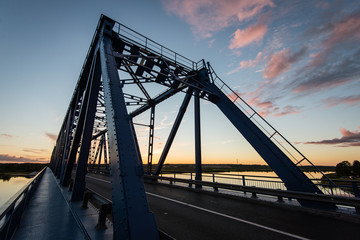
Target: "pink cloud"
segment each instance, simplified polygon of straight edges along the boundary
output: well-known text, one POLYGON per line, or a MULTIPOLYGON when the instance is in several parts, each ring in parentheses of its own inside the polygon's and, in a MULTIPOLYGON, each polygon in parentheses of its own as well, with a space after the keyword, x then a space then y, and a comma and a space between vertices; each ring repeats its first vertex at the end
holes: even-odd
POLYGON ((229 49, 232 49, 241 48, 254 42, 258 42, 262 40, 266 33, 268 29, 266 25, 262 24, 257 24, 249 27, 243 30, 239 29, 237 29, 233 35, 233 37, 230 42, 229 49))
POLYGON ((325 99, 326 104, 329 108, 330 107, 336 106, 342 104, 350 105, 354 105, 358 103, 360 103, 360 95, 356 95, 358 96, 351 96, 340 98, 338 98, 334 97, 325 99))
MULTIPOLYGON (((335 138, 327 140, 315 141, 309 142, 305 142, 305 144, 316 144, 333 145, 337 145, 343 147, 349 147, 360 146, 360 134, 359 130, 350 131, 346 129, 341 127, 340 130, 342 137, 340 138, 335 138)), ((359 128, 360 130, 360 127, 358 127, 359 128)))
POLYGON ((334 26, 333 30, 329 36, 324 43, 325 48, 329 48, 336 44, 352 39, 356 39, 359 40, 360 38, 360 14, 355 14, 349 16, 341 21, 336 23, 334 26))
POLYGON ((322 50, 314 55, 312 57, 308 65, 315 67, 321 65, 326 59, 328 55, 330 55, 337 46, 341 46, 343 44, 347 44, 352 41, 358 41, 360 38, 360 12, 350 15, 346 17, 340 21, 330 24, 327 28, 329 33, 325 40, 321 42, 320 46, 322 50))
POLYGON ((220 1, 216 0, 175 0, 169 1, 163 0, 162 2, 165 9, 169 14, 174 14, 185 21, 192 26, 192 30, 196 35, 200 35, 201 38, 207 38, 211 37, 213 33, 229 26, 246 20, 251 19, 260 14, 264 7, 268 6, 273 7, 274 3, 270 0, 254 0, 250 1, 244 0, 224 0, 220 1))
POLYGON ((266 66, 265 70, 263 74, 264 77, 269 79, 270 78, 274 78, 286 71, 290 69, 290 64, 288 61, 288 59, 291 53, 289 49, 284 49, 279 52, 271 56, 269 61, 266 66))
POLYGON ((231 99, 229 100, 235 101, 238 97, 239 96, 244 99, 243 96, 250 96, 250 98, 246 101, 249 105, 255 109, 257 109, 257 111, 262 117, 266 117, 270 115, 275 117, 279 117, 292 114, 297 114, 300 112, 298 107, 290 106, 286 106, 282 109, 274 104, 274 102, 268 100, 264 101, 259 97, 251 97, 251 95, 254 95, 254 92, 242 93, 236 91, 236 92, 226 95, 231 99))
POLYGON ((6 154, 0 154, 0 162, 3 163, 46 163, 50 160, 43 158, 29 158, 20 156, 20 157, 13 156, 6 154))
POLYGON ((256 57, 255 59, 246 61, 241 61, 238 66, 238 67, 227 73, 225 74, 229 75, 239 71, 244 68, 253 67, 254 67, 263 59, 263 55, 262 52, 259 52, 256 57))
POLYGON ((274 116, 279 117, 292 114, 296 114, 300 113, 299 108, 297 108, 293 106, 285 106, 283 110, 280 112, 276 112, 274 115, 274 116))
POLYGON ((3 133, 4 134, 0 134, 1 137, 12 138, 13 136, 9 134, 3 133))
POLYGON ((263 75, 265 78, 270 79, 274 78, 281 74, 290 69, 291 65, 295 63, 301 59, 305 54, 307 52, 307 48, 303 47, 297 52, 293 54, 290 49, 283 49, 279 52, 276 53, 270 57, 270 59, 266 65, 263 75))
POLYGON ((242 61, 240 63, 240 67, 243 68, 251 67, 255 67, 257 63, 259 63, 262 59, 262 54, 263 56, 262 52, 259 52, 254 60, 242 61))

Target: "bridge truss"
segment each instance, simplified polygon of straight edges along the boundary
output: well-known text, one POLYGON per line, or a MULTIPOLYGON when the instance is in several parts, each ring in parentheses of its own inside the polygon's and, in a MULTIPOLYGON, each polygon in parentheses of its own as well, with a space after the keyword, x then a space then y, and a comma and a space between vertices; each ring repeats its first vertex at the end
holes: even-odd
MULTIPOLYGON (((85 188, 85 175, 88 167, 99 168, 102 161, 107 168, 109 163, 112 190, 114 238, 149 239, 157 239, 156 224, 153 215, 149 212, 142 178, 144 168, 135 129, 136 124, 149 128, 147 163, 147 174, 158 175, 161 171, 191 98, 194 100, 194 117, 196 180, 201 180, 201 154, 200 99, 215 104, 274 171, 283 181, 288 190, 322 194, 320 190, 308 179, 298 166, 305 163, 320 171, 301 153, 235 92, 218 77, 211 65, 203 60, 195 62, 167 48, 103 15, 100 19, 57 139, 51 158, 50 166, 62 185, 67 186, 72 180, 72 170, 76 165, 76 173, 73 177, 72 201, 81 201, 85 188), (156 106, 174 96, 180 94, 184 97, 157 165, 153 170, 154 127, 156 116, 156 106), (150 115, 149 124, 134 123, 134 118, 146 112, 150 115), (153 94, 154 90, 161 89, 157 94, 153 94)), ((301 205, 316 207, 335 208, 333 205, 316 203, 302 200, 301 205)))

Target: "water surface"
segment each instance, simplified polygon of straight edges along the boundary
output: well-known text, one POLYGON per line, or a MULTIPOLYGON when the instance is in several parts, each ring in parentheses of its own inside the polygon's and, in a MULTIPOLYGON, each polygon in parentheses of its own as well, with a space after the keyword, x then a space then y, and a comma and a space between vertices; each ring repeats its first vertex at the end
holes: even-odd
POLYGON ((23 177, 12 177, 9 179, 0 179, 0 206, 1 206, 7 201, 15 194, 27 183, 31 180, 31 178, 23 177))

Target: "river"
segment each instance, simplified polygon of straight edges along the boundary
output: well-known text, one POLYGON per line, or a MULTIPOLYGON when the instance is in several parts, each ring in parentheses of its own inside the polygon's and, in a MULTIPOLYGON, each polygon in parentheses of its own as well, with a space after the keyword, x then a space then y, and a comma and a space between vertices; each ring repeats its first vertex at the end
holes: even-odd
POLYGON ((9 179, 0 179, 0 207, 14 195, 24 186, 31 180, 31 178, 25 177, 12 177, 9 179))
MULTIPOLYGON (((215 181, 217 182, 242 185, 245 181, 245 185, 249 186, 264 187, 278 189, 284 189, 285 191, 284 185, 274 172, 271 171, 267 172, 232 172, 216 173, 215 181), (263 183, 265 179, 266 183, 263 183), (267 183, 267 186, 263 185, 267 183)), ((6 180, 0 178, 0 206, 1 206, 22 188, 25 184, 31 180, 31 178, 21 177, 12 177, 6 180)), ((209 173, 203 173, 203 181, 213 181, 213 176, 209 173)), ((319 173, 304 173, 310 178, 321 178, 322 175, 319 173)), ((177 174, 176 177, 189 179, 191 175, 187 174, 177 174)), ((173 176, 173 174, 162 175, 165 176, 173 176)), ((193 180, 195 176, 193 173, 193 180)))

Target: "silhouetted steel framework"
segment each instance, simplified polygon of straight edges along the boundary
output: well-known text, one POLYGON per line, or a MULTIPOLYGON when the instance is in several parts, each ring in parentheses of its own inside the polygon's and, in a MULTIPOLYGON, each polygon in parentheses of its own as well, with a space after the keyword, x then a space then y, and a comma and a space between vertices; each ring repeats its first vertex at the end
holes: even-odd
MULTIPOLYGON (((156 224, 153 215, 149 212, 142 179, 144 171, 134 125, 141 125, 149 128, 148 160, 147 170, 149 174, 159 175, 192 96, 194 97, 196 181, 201 179, 200 98, 215 104, 283 181, 288 190, 315 193, 322 193, 297 166, 305 162, 319 171, 311 162, 217 76, 212 67, 203 60, 196 62, 182 56, 115 21, 102 15, 98 25, 56 142, 51 159, 51 168, 64 186, 70 184, 72 169, 77 161, 76 173, 73 184, 72 201, 81 200, 85 189, 85 177, 87 165, 95 166, 97 159, 99 167, 103 150, 105 166, 109 158, 112 190, 114 233, 114 238, 149 239, 157 239, 156 224), (155 170, 152 171, 155 113, 155 106, 178 93, 186 93, 155 170), (150 124, 146 125, 133 122, 134 117, 150 110, 150 124), (149 92, 148 86, 154 87, 160 85, 164 91, 153 97, 149 92), (136 87, 136 93, 125 93, 124 86, 136 87), (135 110, 128 113, 130 107, 135 110)), ((315 207, 335 208, 335 206, 307 201, 299 201, 304 205, 315 207)))

